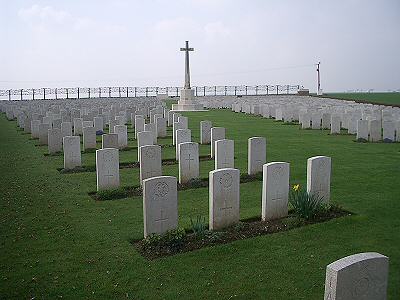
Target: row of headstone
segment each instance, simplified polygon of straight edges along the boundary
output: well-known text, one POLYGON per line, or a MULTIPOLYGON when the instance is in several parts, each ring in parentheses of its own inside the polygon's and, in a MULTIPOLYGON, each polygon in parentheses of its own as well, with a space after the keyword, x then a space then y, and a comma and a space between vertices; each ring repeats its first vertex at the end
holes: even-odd
POLYGON ((270 96, 255 96, 250 97, 242 96, 240 98, 220 96, 210 96, 202 97, 201 103, 208 108, 229 108, 233 111, 265 117, 286 122, 298 121, 303 129, 330 129, 331 134, 340 134, 342 129, 346 129, 348 134, 353 134, 358 136, 365 141, 383 141, 387 142, 400 141, 400 108, 380 105, 376 105, 364 103, 357 103, 353 101, 344 101, 335 99, 301 96, 270 95, 270 96), (368 125, 368 131, 366 134, 364 124, 361 124, 362 128, 358 131, 358 121, 367 121, 368 125))
MULTIPOLYGON (((145 237, 153 233, 162 234, 168 230, 176 228, 178 221, 177 202, 177 181, 175 177, 161 175, 143 179, 144 232, 145 237)), ((240 216, 240 170, 233 168, 223 168, 210 171, 209 176, 209 230, 218 230, 231 226, 239 222, 240 216)), ((262 206, 262 220, 266 221, 286 217, 288 213, 289 185, 290 165, 286 162, 272 162, 263 165, 262 206)), ((319 199, 325 203, 330 203, 330 188, 331 158, 323 156, 308 158, 307 165, 307 191, 312 194, 317 195, 319 199)), ((144 151, 151 146, 145 146, 140 149, 144 151)))

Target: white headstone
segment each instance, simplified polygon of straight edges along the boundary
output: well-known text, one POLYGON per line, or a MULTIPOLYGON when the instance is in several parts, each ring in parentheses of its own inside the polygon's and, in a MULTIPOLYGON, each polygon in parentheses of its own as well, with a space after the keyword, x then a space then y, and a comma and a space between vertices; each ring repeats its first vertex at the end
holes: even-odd
POLYGON ((82 118, 75 118, 73 119, 74 131, 74 135, 80 135, 84 132, 82 131, 83 129, 83 122, 82 118))
POLYGON ((200 143, 203 144, 210 144, 211 142, 211 134, 212 122, 207 120, 205 120, 200 122, 200 143))
POLYGON ((389 266, 389 258, 381 254, 371 252, 369 253, 360 253, 342 258, 328 265, 326 269, 325 290, 324 300, 387 300, 387 293, 389 266))
POLYGON ((62 150, 62 137, 61 130, 58 128, 54 128, 52 129, 48 129, 48 148, 49 154, 52 154, 63 151, 62 150))
POLYGON ((340 116, 336 115, 332 115, 331 120, 331 134, 340 134, 341 124, 341 120, 340 116))
POLYGON ((158 117, 155 122, 156 124, 157 132, 157 136, 160 137, 165 137, 167 134, 167 127, 166 118, 158 117))
POLYGON ((180 143, 178 147, 179 147, 179 183, 186 183, 192 179, 199 178, 199 147, 197 143, 191 142, 186 142, 184 143, 180 143))
POLYGON ((212 127, 211 130, 211 157, 214 157, 215 147, 215 141, 223 139, 225 139, 225 128, 221 127, 212 127))
POLYGON ((102 117, 94 117, 94 125, 96 132, 100 131, 102 132, 104 128, 104 121, 102 117))
POLYGON ((191 130, 189 129, 179 129, 177 130, 176 131, 176 145, 175 143, 176 149, 176 160, 179 160, 179 145, 180 143, 184 143, 191 142, 191 130))
POLYGON ((370 131, 369 132, 369 141, 374 142, 380 141, 382 139, 381 136, 382 132, 381 131, 381 121, 379 120, 371 120, 369 124, 370 131))
POLYGON ((139 151, 140 147, 148 145, 153 145, 153 132, 143 131, 142 132, 138 132, 137 140, 138 156, 138 162, 140 158, 140 153, 139 151))
POLYGON ((176 131, 182 129, 187 129, 189 128, 185 127, 183 123, 178 122, 174 122, 173 125, 173 145, 176 145, 176 131))
POLYGON ((220 169, 230 168, 234 168, 234 142, 233 140, 225 139, 221 139, 223 140, 219 140, 215 141, 215 170, 220 169))
POLYGON ((135 118, 135 138, 137 138, 139 132, 140 132, 144 131, 144 127, 145 121, 142 115, 136 115, 135 118))
POLYGON ((329 203, 330 199, 330 188, 331 166, 331 158, 324 156, 316 156, 308 159, 307 162, 307 192, 317 196, 318 198, 322 198, 322 202, 329 203))
POLYGON ((147 131, 152 133, 153 139, 153 144, 157 144, 157 133, 156 124, 154 123, 148 123, 150 124, 145 124, 144 127, 144 131, 147 131))
POLYGON ((306 113, 302 115, 302 120, 301 125, 302 123, 302 129, 306 129, 311 128, 311 115, 310 113, 306 113))
POLYGON ((81 166, 81 158, 80 141, 80 137, 78 136, 66 136, 68 137, 63 137, 63 141, 64 161, 64 169, 72 169, 76 167, 81 166))
POLYGON ((178 212, 177 189, 177 181, 175 177, 169 176, 160 176, 147 179, 143 181, 143 200, 144 238, 154 233, 157 234, 161 234, 176 228, 178 224, 178 212))
POLYGON ((220 169, 209 172, 209 230, 216 230, 231 226, 239 222, 240 216, 240 171, 237 169, 220 169))
POLYGON ((31 134, 32 138, 39 138, 39 125, 41 124, 39 120, 32 120, 31 123, 31 134))
POLYGON ((322 128, 325 129, 330 129, 331 121, 331 114, 329 113, 323 113, 322 116, 322 128))
POLYGON ((368 121, 366 120, 358 120, 357 123, 357 137, 356 135, 357 140, 362 139, 366 141, 368 140, 368 121))
POLYGON ((315 113, 312 113, 312 129, 321 129, 321 114, 317 112, 313 112, 315 113))
POLYGON ((106 149, 96 150, 96 164, 97 186, 97 190, 105 190, 109 189, 118 188, 120 184, 119 177, 119 150, 114 148, 104 148, 106 149))
POLYGON ((70 122, 62 122, 61 125, 61 131, 62 137, 68 136, 72 136, 72 123, 70 122))
POLYGON ((96 149, 96 132, 94 127, 84 127, 83 130, 83 148, 84 150, 89 149, 96 149))
POLYGON ((146 146, 141 146, 139 149, 140 174, 140 183, 142 184, 145 179, 153 177, 162 176, 162 170, 161 163, 162 165, 161 156, 161 146, 157 145, 148 145, 146 146))
POLYGON ((289 163, 283 162, 273 162, 264 164, 263 169, 262 203, 262 219, 263 221, 281 218, 287 216, 288 212, 289 179, 289 170, 290 166, 289 163))
POLYGON ((394 142, 395 140, 395 123, 392 121, 384 121, 383 124, 383 141, 386 142, 394 142))
POLYGON ((102 137, 102 149, 110 148, 114 148, 118 149, 118 134, 103 134, 102 137))
POLYGON ((127 125, 116 125, 114 128, 114 133, 118 135, 118 147, 121 149, 125 148, 129 145, 128 144, 127 125))
POLYGON ((248 139, 248 173, 249 175, 253 175, 255 174, 263 171, 263 166, 266 162, 266 139, 263 137, 253 137, 248 139))
POLYGON ((42 145, 48 145, 48 130, 51 128, 49 124, 45 123, 46 124, 40 124, 39 127, 39 144, 42 145))

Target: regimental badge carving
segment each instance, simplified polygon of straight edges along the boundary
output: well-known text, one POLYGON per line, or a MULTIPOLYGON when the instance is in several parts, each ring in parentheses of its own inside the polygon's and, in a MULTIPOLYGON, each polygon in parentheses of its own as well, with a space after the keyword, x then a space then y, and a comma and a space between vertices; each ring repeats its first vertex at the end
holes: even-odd
POLYGON ((149 148, 145 150, 144 153, 146 157, 150 159, 154 159, 156 155, 156 150, 153 148, 149 148))
POLYGON ((232 187, 233 182, 233 178, 231 174, 227 173, 226 173, 222 175, 220 179, 220 183, 224 189, 228 189, 232 187))
POLYGON ((155 186, 154 191, 154 195, 158 198, 162 198, 166 196, 168 194, 169 190, 168 184, 166 182, 162 181, 163 182, 158 182, 155 186))

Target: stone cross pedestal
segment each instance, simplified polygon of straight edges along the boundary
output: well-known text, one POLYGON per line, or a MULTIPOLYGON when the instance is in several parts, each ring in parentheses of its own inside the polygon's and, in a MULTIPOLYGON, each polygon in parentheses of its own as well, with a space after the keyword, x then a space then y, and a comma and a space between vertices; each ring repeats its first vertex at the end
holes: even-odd
POLYGON ((189 43, 187 40, 185 48, 180 48, 180 51, 185 51, 185 84, 183 89, 181 89, 180 99, 178 104, 172 104, 172 111, 195 111, 204 110, 203 105, 198 103, 194 101, 194 90, 190 86, 190 81, 189 58, 189 51, 194 51, 194 49, 189 47, 189 43))

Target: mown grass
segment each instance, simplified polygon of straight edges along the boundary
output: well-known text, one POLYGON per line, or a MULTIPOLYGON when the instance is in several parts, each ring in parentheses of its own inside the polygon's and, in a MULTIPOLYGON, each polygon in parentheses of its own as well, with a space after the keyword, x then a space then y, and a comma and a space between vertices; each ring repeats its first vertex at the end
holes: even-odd
POLYGON ((369 103, 382 104, 389 105, 400 106, 400 92, 389 92, 385 93, 329 93, 324 96, 330 97, 349 100, 354 100, 358 102, 369 103))
MULTIPOLYGON (((328 131, 314 130, 299 130, 297 126, 285 126, 274 121, 224 110, 187 114, 194 141, 199 141, 199 121, 209 119, 216 126, 227 127, 227 138, 235 140, 235 165, 244 173, 247 167, 247 138, 254 136, 267 137, 267 161, 285 161, 291 164, 291 183, 306 184, 306 158, 317 155, 332 156, 332 202, 356 215, 280 233, 257 237, 164 258, 149 262, 134 249, 130 241, 143 238, 143 214, 141 197, 126 198, 113 201, 96 201, 87 194, 96 189, 96 176, 94 172, 62 174, 56 169, 62 167, 63 156, 44 156, 47 147, 35 147, 36 141, 17 131, 16 122, 6 120, 4 115, 0 115, 0 238, 0 268, 1 272, 0 299, 56 299, 178 299, 319 299, 323 297, 326 265, 341 257, 360 252, 377 251, 390 257, 389 299, 398 299, 400 284, 400 144, 368 143, 355 143, 352 136, 329 136, 328 131)), ((208 188, 179 191, 179 226, 190 227, 190 218, 208 215, 208 188)), ((261 180, 241 184, 241 219, 258 217, 261 210, 261 180)), ((120 169, 122 187, 138 185, 138 169, 120 169)), ((137 160, 137 150, 133 148, 119 153, 122 163, 137 160)), ((201 161, 200 176, 204 178, 213 167, 214 161, 201 161)), ((85 165, 95 165, 95 153, 83 153, 82 160, 85 165)), ((178 175, 178 165, 163 166, 164 175, 178 175)), ((175 158, 175 148, 163 148, 163 158, 175 158)), ((201 145, 200 155, 209 154, 210 145, 201 145)), ((170 140, 160 139, 160 143, 169 144, 170 140)), ((136 147, 136 141, 129 141, 129 146, 136 147)))

